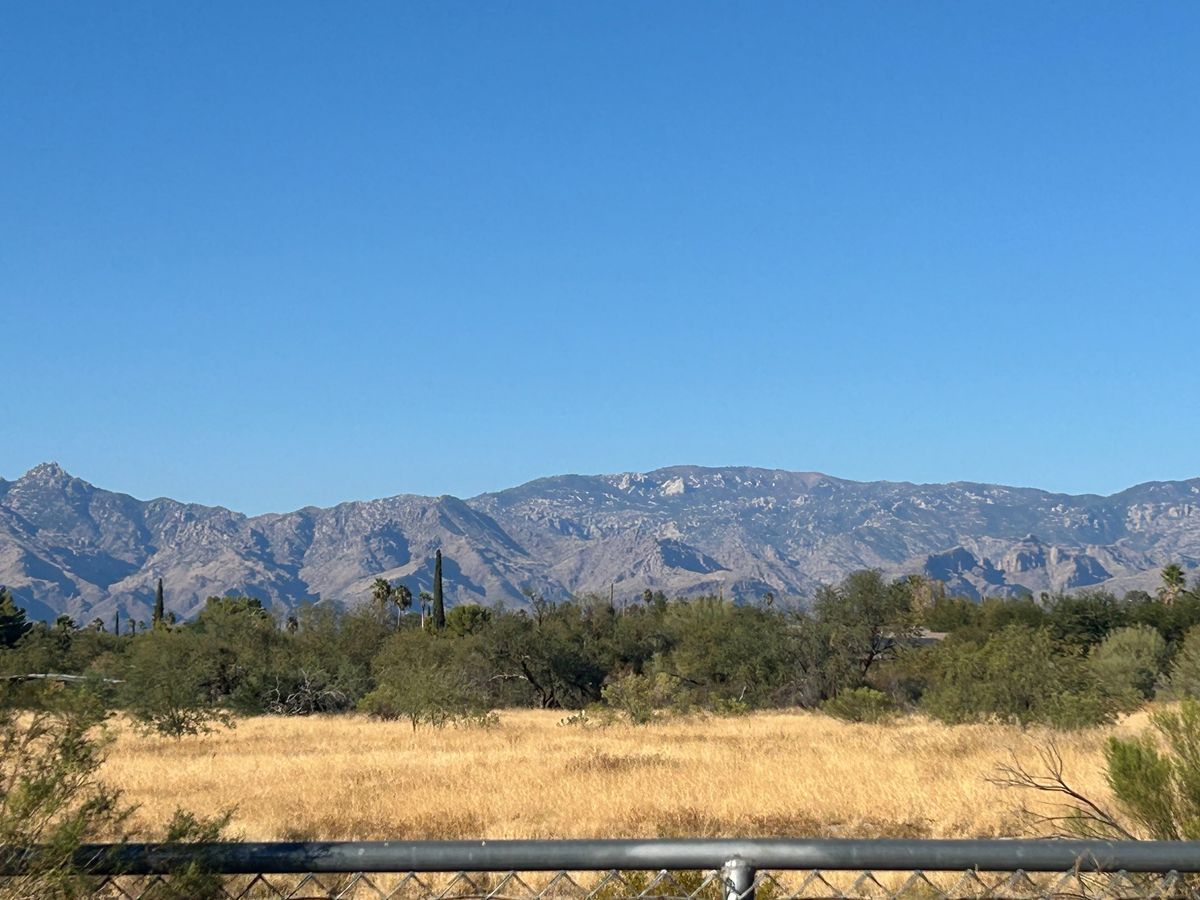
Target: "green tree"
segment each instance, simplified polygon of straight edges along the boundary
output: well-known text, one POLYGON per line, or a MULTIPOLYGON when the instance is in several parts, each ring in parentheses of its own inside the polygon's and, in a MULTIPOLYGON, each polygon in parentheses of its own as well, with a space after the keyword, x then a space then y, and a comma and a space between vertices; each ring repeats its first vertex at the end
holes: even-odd
POLYGON ((262 712, 281 669, 281 655, 287 640, 271 615, 256 597, 209 597, 193 624, 183 630, 194 646, 195 664, 201 673, 208 703, 244 714, 254 714, 262 712))
POLYGON ((923 625, 932 632, 954 632, 973 626, 977 628, 982 618, 980 606, 966 598, 942 595, 933 598, 930 604, 921 610, 919 618, 923 625))
POLYGON ((1200 703, 1185 699, 1178 711, 1160 710, 1152 713, 1150 719, 1158 739, 1148 735, 1130 739, 1110 737, 1104 749, 1108 780, 1116 802, 1124 814, 1148 837, 1160 840, 1200 840, 1200 703))
POLYGON ((1113 695, 1125 710, 1135 709, 1154 695, 1155 685, 1166 666, 1168 655, 1167 643, 1156 629, 1144 624, 1115 629, 1096 647, 1088 659, 1089 665, 1106 691, 1113 695))
POLYGON ((1047 612, 1030 597, 1020 597, 1015 599, 995 598, 985 598, 978 604, 979 616, 975 633, 970 633, 970 626, 962 630, 968 632, 967 636, 982 642, 990 635, 1010 625, 1022 625, 1036 629, 1044 627, 1047 622, 1047 612))
POLYGON ((679 694, 693 704, 711 709, 721 702, 738 701, 753 707, 769 704, 781 686, 790 680, 794 667, 782 614, 753 606, 740 606, 717 597, 709 596, 672 603, 662 616, 663 626, 669 636, 669 649, 657 655, 652 664, 653 671, 668 674, 679 681, 679 694))
POLYGON ((391 599, 397 610, 397 627, 400 627, 403 614, 407 612, 412 607, 413 601, 413 596, 411 591, 405 584, 401 583, 394 587, 392 592, 391 599))
POLYGON ((494 615, 489 627, 478 636, 478 651, 497 684, 520 685, 524 701, 543 708, 577 708, 600 700, 602 685, 612 666, 611 646, 604 632, 611 634, 613 616, 596 617, 575 603, 558 604, 542 600, 532 616, 525 610, 494 615))
POLYGON ((814 597, 813 614, 828 645, 831 684, 837 688, 862 686, 877 664, 894 659, 898 653, 920 630, 911 603, 911 584, 905 580, 888 582, 877 569, 852 572, 839 585, 822 587, 814 597))
POLYGON ((1200 626, 1189 629, 1185 634, 1180 646, 1172 662, 1163 686, 1166 693, 1177 698, 1185 698, 1200 699, 1200 626))
POLYGON ((1103 691, 1093 670, 1078 651, 1055 642, 1048 629, 1034 629, 1020 625, 1010 625, 988 638, 983 645, 949 639, 926 656, 930 666, 930 685, 922 699, 922 706, 931 716, 952 723, 997 720, 1026 724, 1039 723, 1065 728, 1084 727, 1112 720, 1120 704, 1103 691))
POLYGON ((121 694, 123 704, 135 721, 144 729, 175 738, 212 731, 215 725, 233 725, 228 712, 215 705, 211 698, 212 673, 210 661, 204 659, 200 643, 192 632, 160 629, 146 632, 134 639, 128 653, 121 694))
POLYGON ((25 610, 16 605, 12 592, 5 587, 0 586, 0 648, 14 648, 33 626, 27 621, 25 610))
POLYGON ((157 582, 154 607, 152 617, 152 627, 162 627, 164 623, 165 613, 163 582, 162 578, 158 578, 157 582))
POLYGON ((456 637, 462 637, 483 632, 492 620, 492 611, 477 604, 462 604, 451 609, 447 615, 446 624, 447 634, 456 637))
POLYGON ((439 727, 456 720, 484 721, 488 713, 486 693, 475 678, 468 660, 469 650, 463 643, 418 630, 408 630, 395 633, 375 660, 374 672, 378 686, 360 701, 359 708, 375 717, 385 719, 408 719, 414 729, 423 724, 439 727))
POLYGON ((265 686, 269 692, 275 689, 274 678, 279 677, 281 693, 300 688, 306 681, 318 684, 344 698, 343 707, 350 707, 376 686, 372 670, 372 662, 395 632, 387 616, 370 604, 362 604, 343 611, 332 603, 304 604, 296 610, 297 628, 295 634, 277 647, 271 683, 265 686))
POLYGON ((1084 591, 1076 594, 1054 596, 1049 599, 1046 622, 1056 640, 1081 649, 1086 649, 1098 644, 1112 631, 1128 624, 1128 608, 1111 593, 1106 591, 1084 591))
POLYGON ((433 586, 433 623, 435 630, 440 631, 445 628, 446 617, 443 593, 442 558, 442 550, 438 549, 435 554, 435 562, 433 586))
MULTIPOLYGON (((124 803, 120 793, 98 778, 111 740, 104 728, 108 710, 89 684, 42 683, 35 685, 18 685, 0 684, 0 812, 0 846, 38 848, 27 860, 24 874, 5 878, 0 893, 7 898, 46 898, 50 900, 72 900, 99 895, 99 880, 79 870, 74 857, 82 844, 123 839, 124 826, 133 809, 124 803)), ((167 880, 153 887, 152 895, 163 900, 204 900, 226 896, 221 878, 196 863, 170 873, 167 880)), ((231 841, 223 832, 231 813, 207 820, 177 809, 163 838, 168 843, 231 841)))

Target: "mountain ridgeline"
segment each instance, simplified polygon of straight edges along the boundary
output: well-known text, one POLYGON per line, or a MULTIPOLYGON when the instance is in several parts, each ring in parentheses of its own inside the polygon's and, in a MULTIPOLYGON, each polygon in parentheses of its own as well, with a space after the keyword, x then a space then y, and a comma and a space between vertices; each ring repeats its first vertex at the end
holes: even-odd
POLYGON ((323 599, 351 603, 367 600, 376 577, 403 583, 416 595, 432 586, 436 551, 442 550, 446 602, 523 605, 528 591, 553 599, 595 591, 630 599, 648 588, 676 596, 719 592, 733 598, 800 597, 857 569, 877 568, 894 575, 919 573, 945 583, 948 591, 976 598, 1102 587, 1116 591, 1156 586, 1160 567, 1174 561, 1191 570, 1200 564, 1200 480, 1145 483, 1111 496, 1056 494, 1034 489, 970 483, 932 484, 848 481, 820 474, 746 468, 673 467, 646 473, 553 477, 468 499, 408 495, 250 517, 226 509, 159 499, 144 501, 98 488, 47 462, 14 481, 0 480, 0 577, 32 615, 47 620, 64 613, 81 622, 120 614, 150 621, 161 577, 172 613, 191 617, 210 595, 249 594, 278 609, 323 599))

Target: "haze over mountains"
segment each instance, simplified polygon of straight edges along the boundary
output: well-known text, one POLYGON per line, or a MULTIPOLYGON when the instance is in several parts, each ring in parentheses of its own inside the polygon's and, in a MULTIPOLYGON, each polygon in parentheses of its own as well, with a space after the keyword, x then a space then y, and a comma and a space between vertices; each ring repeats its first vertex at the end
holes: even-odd
POLYGON ((1172 561, 1194 569, 1200 562, 1200 480, 1144 483, 1108 497, 1056 494, 1034 489, 970 483, 931 484, 850 481, 819 474, 736 467, 673 467, 646 473, 552 477, 466 500, 409 495, 257 516, 162 498, 146 501, 98 488, 47 462, 14 481, 0 480, 0 583, 9 586, 32 615, 47 619, 66 612, 82 624, 115 611, 148 620, 157 578, 164 578, 170 610, 191 617, 210 594, 249 594, 282 609, 307 601, 361 602, 376 576, 407 583, 415 593, 431 584, 434 550, 443 549, 448 602, 524 604, 526 589, 554 598, 595 591, 631 600, 647 587, 673 595, 720 592, 736 598, 801 597, 857 568, 878 567, 892 574, 922 573, 967 596, 1004 596, 1101 586, 1118 591, 1157 584, 1159 568, 1172 561))

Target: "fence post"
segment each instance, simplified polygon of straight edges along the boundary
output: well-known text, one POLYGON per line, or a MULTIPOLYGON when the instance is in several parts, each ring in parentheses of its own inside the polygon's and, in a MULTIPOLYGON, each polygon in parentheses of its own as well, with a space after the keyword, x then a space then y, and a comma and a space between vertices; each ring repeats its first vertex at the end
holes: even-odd
POLYGON ((755 894, 754 886, 756 870, 744 860, 736 858, 727 861, 722 871, 722 883, 724 900, 754 900, 755 894))

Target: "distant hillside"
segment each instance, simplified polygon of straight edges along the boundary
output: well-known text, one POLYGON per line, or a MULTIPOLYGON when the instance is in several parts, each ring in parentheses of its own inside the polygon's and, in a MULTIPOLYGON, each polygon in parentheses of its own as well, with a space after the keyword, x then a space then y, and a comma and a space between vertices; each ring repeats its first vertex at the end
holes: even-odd
POLYGON ((449 602, 524 604, 526 589, 552 597, 594 591, 630 596, 648 587, 679 595, 721 591, 732 597, 800 596, 855 569, 874 566, 897 575, 916 571, 946 582, 950 590, 975 597, 1103 586, 1118 590, 1155 585, 1159 568, 1172 560, 1194 569, 1200 562, 1200 480, 1146 483, 1111 496, 1054 494, 1034 489, 967 483, 936 485, 848 481, 820 474, 746 468, 673 467, 648 473, 552 477, 466 500, 408 495, 251 518, 226 509, 159 499, 145 501, 100 489, 47 462, 12 482, 0 479, 0 578, 32 613, 45 619, 65 611, 80 622, 121 612, 147 619, 157 577, 166 581, 169 607, 187 617, 210 595, 234 592, 256 595, 272 606, 287 607, 317 599, 355 602, 365 599, 375 576, 404 581, 415 592, 430 585, 434 549, 445 553, 449 602))

